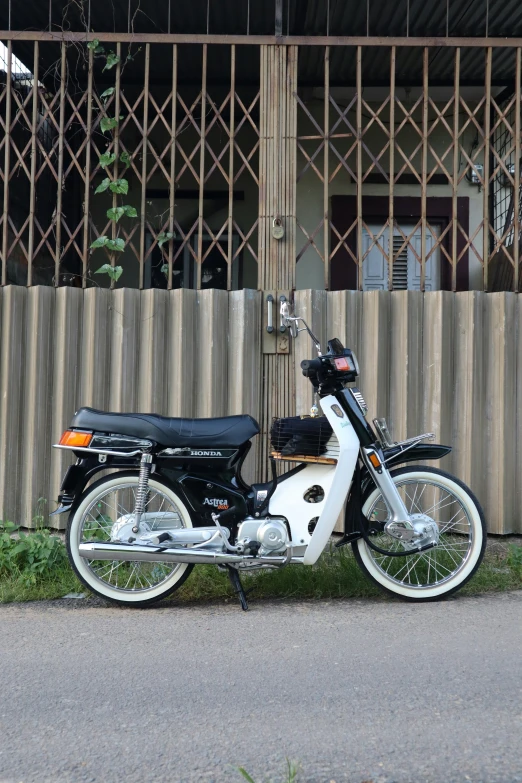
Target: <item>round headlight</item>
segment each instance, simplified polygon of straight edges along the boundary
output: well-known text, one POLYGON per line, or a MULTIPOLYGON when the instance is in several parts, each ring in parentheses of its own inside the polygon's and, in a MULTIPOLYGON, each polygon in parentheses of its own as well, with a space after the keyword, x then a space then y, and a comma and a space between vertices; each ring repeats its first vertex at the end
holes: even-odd
POLYGON ((356 355, 354 351, 352 351, 352 357, 355 369, 356 375, 359 376, 360 374, 360 370, 358 361, 356 355))

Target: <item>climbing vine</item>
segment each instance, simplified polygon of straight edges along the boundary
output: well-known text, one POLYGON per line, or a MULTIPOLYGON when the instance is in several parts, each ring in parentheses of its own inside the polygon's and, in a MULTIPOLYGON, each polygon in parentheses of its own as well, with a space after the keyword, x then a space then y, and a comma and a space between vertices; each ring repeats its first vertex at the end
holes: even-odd
MULTIPOLYGON (((95 189, 95 194, 107 193, 120 197, 119 202, 106 210, 106 217, 117 225, 122 217, 136 219, 138 215, 136 208, 124 202, 124 196, 128 195, 129 183, 124 175, 131 164, 131 157, 127 151, 123 151, 118 158, 118 162, 124 166, 122 176, 112 179, 107 175, 95 189)), ((123 238, 116 233, 116 236, 110 237, 106 235, 102 235, 95 239, 90 246, 91 251, 104 248, 111 253, 111 263, 104 263, 94 274, 107 274, 114 283, 120 278, 123 272, 123 266, 115 264, 115 253, 121 253, 125 250, 126 244, 123 238)), ((112 50, 106 51, 97 38, 87 44, 87 48, 93 52, 95 58, 100 58, 104 60, 103 72, 113 69, 120 61, 119 55, 112 50)), ((109 134, 114 143, 114 133, 123 119, 123 115, 115 116, 102 115, 99 122, 99 128, 104 135, 109 134)), ((163 246, 175 237, 174 232, 162 232, 157 235, 156 240, 164 261, 161 270, 168 278, 169 268, 163 246)), ((116 162, 116 152, 107 151, 100 155, 98 160, 100 168, 106 172, 116 162)), ((110 86, 99 96, 105 107, 116 91, 116 86, 110 86)), ((129 53, 126 60, 132 60, 133 56, 129 53)))
MULTIPOLYGON (((113 180, 109 177, 105 177, 95 190, 95 195, 109 192, 118 196, 127 196, 129 187, 128 180, 123 176, 113 180)), ((105 247, 111 254, 124 252, 126 244, 123 238, 119 236, 112 238, 102 234, 89 246, 92 251, 105 247)), ((110 70, 120 62, 120 57, 113 51, 106 52, 104 48, 97 39, 87 43, 87 48, 93 51, 94 55, 105 60, 103 72, 110 70)), ((110 207, 106 213, 108 219, 117 225, 121 217, 138 218, 136 207, 123 203, 122 204, 110 207)), ((113 264, 115 257, 111 256, 111 263, 104 264, 94 273, 99 274, 106 274, 115 282, 121 277, 123 270, 122 266, 113 264)), ((113 133, 124 116, 120 115, 112 117, 106 116, 101 117, 99 125, 102 134, 113 133)), ((99 156, 99 166, 105 171, 116 162, 116 153, 107 151, 99 156)), ((124 150, 119 157, 119 162, 124 165, 123 175, 131 165, 131 156, 124 150)), ((100 96, 105 106, 115 91, 115 87, 109 87, 100 96)))

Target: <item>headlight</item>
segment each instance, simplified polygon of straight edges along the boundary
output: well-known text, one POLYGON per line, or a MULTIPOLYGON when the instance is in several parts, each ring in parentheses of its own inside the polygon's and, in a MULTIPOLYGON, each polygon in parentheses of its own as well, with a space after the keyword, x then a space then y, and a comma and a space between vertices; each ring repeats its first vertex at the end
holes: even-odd
POLYGON ((360 370, 358 361, 356 355, 354 351, 352 351, 352 357, 355 369, 356 375, 359 376, 360 374, 360 370))

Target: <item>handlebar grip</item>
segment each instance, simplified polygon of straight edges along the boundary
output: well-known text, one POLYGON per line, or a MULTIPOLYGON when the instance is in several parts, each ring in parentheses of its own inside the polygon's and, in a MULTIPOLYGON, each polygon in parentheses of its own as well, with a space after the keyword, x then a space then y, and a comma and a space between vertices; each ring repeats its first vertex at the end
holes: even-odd
POLYGON ((305 377, 313 377, 322 368, 322 363, 320 358, 309 360, 302 360, 301 365, 302 372, 305 377))

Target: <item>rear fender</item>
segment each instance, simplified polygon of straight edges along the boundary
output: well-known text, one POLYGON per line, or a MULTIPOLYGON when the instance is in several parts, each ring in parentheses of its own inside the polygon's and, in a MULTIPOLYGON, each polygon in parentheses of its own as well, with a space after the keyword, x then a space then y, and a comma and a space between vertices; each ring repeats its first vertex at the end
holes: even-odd
POLYGON ((78 458, 74 465, 69 466, 63 478, 58 499, 59 507, 48 515, 51 516, 69 512, 83 494, 86 486, 93 476, 102 471, 134 468, 139 469, 139 463, 136 459, 128 458, 107 457, 106 462, 100 462, 97 454, 83 458, 78 458))

